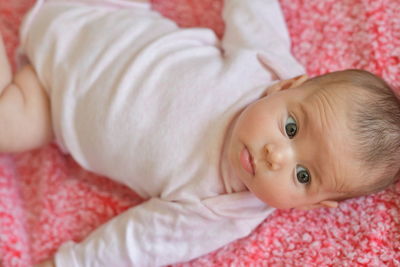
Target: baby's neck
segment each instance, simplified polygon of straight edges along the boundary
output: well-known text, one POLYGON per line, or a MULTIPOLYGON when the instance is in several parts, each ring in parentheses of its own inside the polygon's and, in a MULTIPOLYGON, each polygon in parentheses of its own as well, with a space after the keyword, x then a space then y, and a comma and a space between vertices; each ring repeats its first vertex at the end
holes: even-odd
POLYGON ((228 125, 224 137, 220 160, 220 176, 223 181, 225 189, 227 194, 239 192, 248 191, 246 187, 241 180, 233 171, 228 159, 228 153, 229 145, 231 138, 233 128, 237 120, 239 114, 234 116, 234 117, 228 125))

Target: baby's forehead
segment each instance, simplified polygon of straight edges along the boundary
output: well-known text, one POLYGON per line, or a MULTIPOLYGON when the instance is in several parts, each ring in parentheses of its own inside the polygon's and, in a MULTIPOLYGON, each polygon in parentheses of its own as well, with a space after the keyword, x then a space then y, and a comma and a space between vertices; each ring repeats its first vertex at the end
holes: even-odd
POLYGON ((305 84, 300 87, 301 90, 307 91, 307 95, 303 100, 301 104, 305 106, 312 106, 312 113, 322 112, 335 114, 333 119, 339 119, 346 123, 346 127, 352 128, 353 124, 356 119, 354 116, 355 112, 372 101, 374 101, 374 96, 367 90, 360 88, 348 83, 344 83, 337 84, 327 84, 321 83, 309 84, 305 84), (336 118, 334 117, 341 114, 340 118, 336 118), (316 106, 320 108, 315 108, 316 106))
POLYGON ((348 81, 334 80, 326 80, 320 79, 312 80, 307 81, 299 87, 302 89, 310 91, 310 96, 322 94, 326 93, 331 95, 331 97, 337 97, 341 98, 349 103, 354 101, 363 102, 367 100, 370 100, 374 98, 374 94, 371 93, 371 91, 364 87, 355 85, 354 83, 348 81))
POLYGON ((313 93, 325 92, 334 93, 338 93, 346 95, 352 95, 357 90, 358 94, 362 95, 361 91, 364 91, 359 86, 355 86, 354 84, 347 81, 328 80, 318 79, 314 80, 312 79, 307 81, 300 86, 300 88, 303 88, 307 90, 312 90, 313 93))

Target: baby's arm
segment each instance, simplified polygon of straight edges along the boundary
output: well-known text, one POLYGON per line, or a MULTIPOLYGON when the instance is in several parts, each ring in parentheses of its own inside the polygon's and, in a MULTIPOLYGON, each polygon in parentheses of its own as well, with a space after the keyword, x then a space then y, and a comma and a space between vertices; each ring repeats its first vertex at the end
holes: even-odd
POLYGON ((78 245, 71 242, 63 245, 55 256, 55 267, 75 267, 94 266, 98 267, 121 266, 161 266, 189 260, 209 252, 236 239, 247 235, 253 227, 259 224, 265 215, 234 219, 220 215, 199 202, 166 201, 158 198, 153 198, 122 213, 97 229, 78 245))
POLYGON ((35 72, 32 67, 28 65, 19 70, 13 78, 12 73, 5 49, 3 40, 0 36, 0 153, 9 152, 21 152, 39 147, 47 143, 52 140, 52 133, 49 103, 48 96, 41 85, 35 72))
POLYGON ((225 32, 222 42, 225 49, 229 51, 233 50, 246 48, 251 50, 255 49, 260 51, 265 50, 269 50, 273 51, 284 48, 286 49, 290 48, 290 40, 283 15, 278 0, 254 0, 250 1, 236 0, 224 0, 223 17, 226 25, 225 32))
POLYGON ((269 69, 273 64, 273 70, 278 72, 279 79, 287 79, 304 73, 304 70, 291 54, 291 47, 290 38, 278 0, 253 0, 249 1, 241 0, 224 0, 223 16, 225 23, 225 32, 222 41, 222 47, 227 57, 233 57, 239 52, 254 52, 261 63, 269 69))

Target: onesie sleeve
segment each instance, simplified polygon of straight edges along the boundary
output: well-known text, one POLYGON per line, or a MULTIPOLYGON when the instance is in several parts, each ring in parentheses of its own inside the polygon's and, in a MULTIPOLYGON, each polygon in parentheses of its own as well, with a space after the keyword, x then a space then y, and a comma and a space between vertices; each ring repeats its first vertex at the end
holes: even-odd
POLYGON ((255 51, 260 62, 276 74, 281 79, 286 79, 304 73, 304 69, 292 55, 290 50, 291 46, 289 34, 287 29, 282 11, 278 0, 224 0, 223 17, 225 24, 225 32, 222 41, 222 47, 226 56, 233 56, 243 50, 251 50, 255 51))
POLYGON ((157 198, 153 198, 141 204, 126 211, 94 231, 84 240, 80 243, 69 242, 64 244, 55 255, 55 262, 57 267, 98 267, 121 266, 158 266, 187 261, 212 251, 236 239, 247 235, 265 218, 266 214, 261 212, 261 216, 246 216, 242 218, 232 218, 232 216, 223 216, 217 211, 211 209, 201 201, 197 202, 172 202, 157 198))

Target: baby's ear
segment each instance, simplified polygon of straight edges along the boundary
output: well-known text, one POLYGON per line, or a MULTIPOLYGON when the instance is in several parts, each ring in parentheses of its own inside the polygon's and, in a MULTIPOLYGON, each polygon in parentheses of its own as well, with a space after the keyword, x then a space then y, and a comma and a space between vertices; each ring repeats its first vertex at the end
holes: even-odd
POLYGON ((315 204, 311 204, 306 206, 297 207, 296 209, 301 210, 310 210, 312 209, 325 207, 326 208, 337 208, 339 205, 338 201, 329 200, 325 200, 315 204))
POLYGON ((263 93, 262 97, 266 96, 267 95, 281 90, 285 90, 290 88, 294 88, 299 86, 308 80, 308 75, 304 74, 304 75, 297 76, 293 78, 285 80, 280 81, 267 88, 265 92, 263 93))

